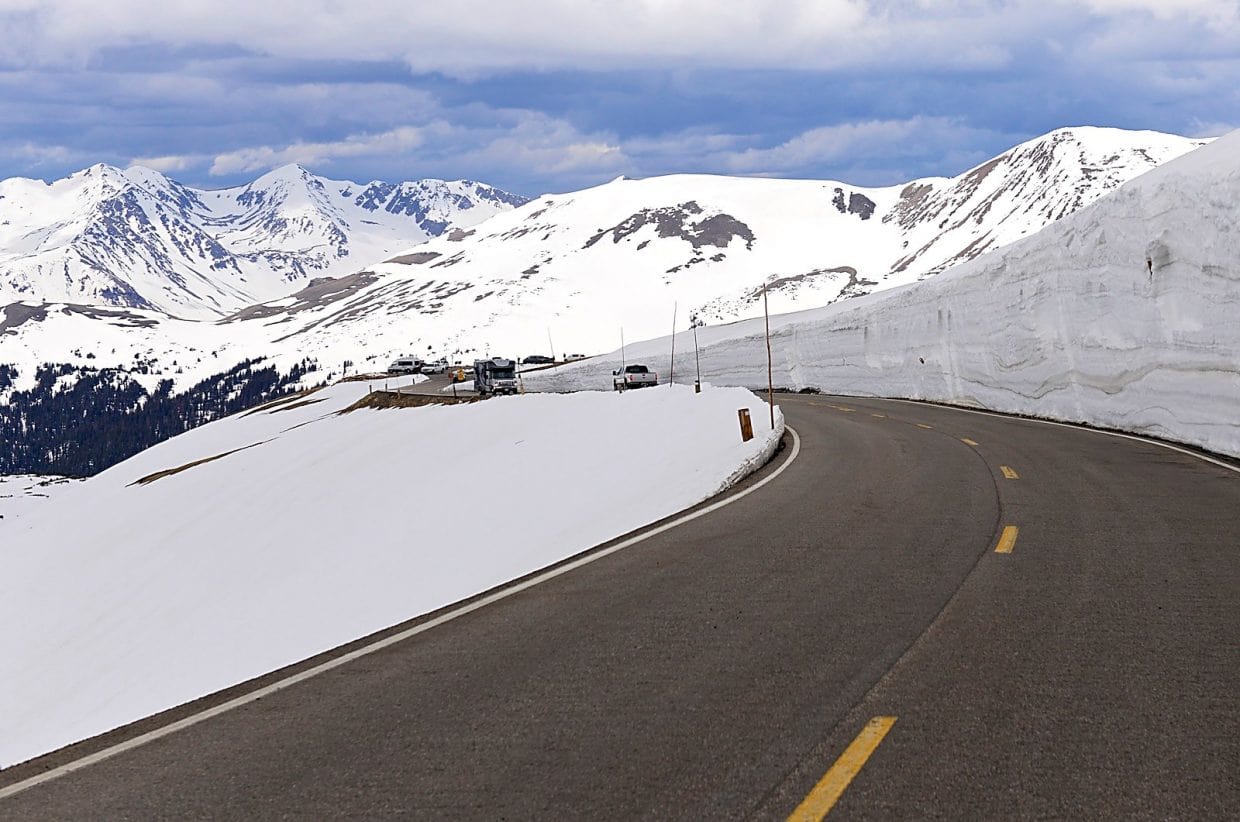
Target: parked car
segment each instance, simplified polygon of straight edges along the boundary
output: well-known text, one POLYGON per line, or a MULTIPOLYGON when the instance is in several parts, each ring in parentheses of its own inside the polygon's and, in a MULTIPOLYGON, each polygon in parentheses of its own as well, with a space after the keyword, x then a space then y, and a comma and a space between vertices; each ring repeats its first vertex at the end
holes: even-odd
POLYGON ((554 358, 543 355, 529 355, 522 360, 521 364, 529 365, 540 364, 552 364, 555 362, 554 358))
POLYGON ((426 375, 437 374, 442 374, 446 372, 448 368, 447 360, 440 359, 435 361, 423 364, 421 368, 421 373, 426 375))
POLYGON ((424 364, 422 360, 412 357, 402 357, 395 360, 389 365, 387 370, 389 374, 407 374, 420 373, 421 369, 424 364))
POLYGON ((658 384, 656 373, 649 370, 647 366, 638 364, 624 366, 622 370, 613 370, 613 390, 621 391, 638 388, 654 386, 658 384))

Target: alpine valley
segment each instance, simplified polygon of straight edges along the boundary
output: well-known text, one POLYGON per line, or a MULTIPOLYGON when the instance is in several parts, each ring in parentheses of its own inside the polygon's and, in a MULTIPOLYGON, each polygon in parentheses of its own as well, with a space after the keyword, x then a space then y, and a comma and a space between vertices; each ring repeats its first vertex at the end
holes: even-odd
POLYGON ((41 429, 39 419, 73 420, 98 395, 109 403, 87 415, 133 418, 149 406, 194 408, 142 435, 153 442, 232 409, 196 402, 203 393, 235 398, 253 374, 263 385, 248 401, 337 377, 346 370, 376 370, 401 353, 471 359, 474 355, 609 351, 621 342, 665 335, 673 324, 729 322, 761 314, 765 282, 772 312, 796 311, 924 279, 1031 234, 1082 208, 1136 176, 1201 146, 1202 141, 1154 132, 1072 127, 1026 142, 954 178, 929 178, 884 188, 864 188, 837 182, 685 175, 613 182, 583 191, 542 196, 531 201, 476 183, 357 184, 323 180, 298 167, 282 168, 241 189, 196 191, 147 170, 96 167, 49 185, 22 179, 0 182, 0 326, 0 440, 0 472, 92 473, 129 453, 71 457, 74 431, 41 429), (20 432, 48 430, 36 443, 20 432))

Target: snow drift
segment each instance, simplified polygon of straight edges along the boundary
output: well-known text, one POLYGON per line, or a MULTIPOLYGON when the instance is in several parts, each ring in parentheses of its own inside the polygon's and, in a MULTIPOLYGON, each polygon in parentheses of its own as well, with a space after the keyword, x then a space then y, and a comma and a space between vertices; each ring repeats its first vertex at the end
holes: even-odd
MULTIPOLYGON (((1235 132, 1131 181, 1089 207, 1029 237, 924 282, 817 309, 771 318, 776 384, 791 388, 814 387, 833 393, 932 400, 1083 423, 1157 436, 1240 456, 1240 166, 1240 132, 1235 132)), ((762 320, 698 329, 703 377, 717 384, 760 386, 767 382, 762 320)), ((543 391, 605 386, 621 357, 617 352, 570 367, 528 375, 526 385, 543 391)), ((628 346, 627 359, 667 372, 669 339, 628 346)), ((676 374, 691 380, 694 368, 692 335, 682 332, 677 338, 676 374)))
POLYGON ((335 414, 367 392, 364 383, 348 383, 213 423, 160 444, 58 495, 4 528, 0 559, 0 671, 0 768, 271 671, 501 584, 702 501, 771 451, 783 429, 770 430, 765 404, 746 390, 667 388, 624 394, 526 395, 464 405, 335 414), (757 437, 741 444, 735 415, 740 407, 750 407, 757 437))

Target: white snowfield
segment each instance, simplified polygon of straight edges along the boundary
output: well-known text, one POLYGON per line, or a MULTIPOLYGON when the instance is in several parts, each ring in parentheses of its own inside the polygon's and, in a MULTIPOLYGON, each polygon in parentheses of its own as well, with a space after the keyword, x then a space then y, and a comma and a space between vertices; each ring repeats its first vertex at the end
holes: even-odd
POLYGON ((15 527, 18 519, 42 508, 50 500, 56 497, 82 480, 59 476, 24 475, 0 475, 0 538, 9 529, 15 527))
MULTIPOLYGON (((813 387, 838 394, 925 399, 1076 422, 1157 436, 1240 456, 1240 152, 1240 132, 1235 132, 1129 182, 1091 206, 1023 240, 920 283, 816 309, 771 317, 775 384, 794 389, 813 387)), ((703 377, 717 384, 761 386, 767 382, 762 320, 698 329, 703 377)), ((619 351, 580 364, 526 375, 527 389, 559 391, 606 387, 621 358, 619 351)), ((654 366, 664 380, 669 364, 669 337, 627 346, 627 362, 654 366)), ((676 380, 692 380, 694 367, 692 334, 677 334, 676 380)))
POLYGON ((365 383, 344 383, 280 406, 223 419, 162 443, 62 493, 5 530, 0 562, 0 744, 1 768, 257 676, 502 584, 695 504, 723 488, 772 454, 784 426, 780 415, 772 432, 765 403, 747 390, 670 387, 624 394, 524 395, 465 405, 335 413, 367 393, 365 383), (756 437, 741 443, 736 409, 750 408, 756 437), (214 457, 143 485, 138 479, 214 457))

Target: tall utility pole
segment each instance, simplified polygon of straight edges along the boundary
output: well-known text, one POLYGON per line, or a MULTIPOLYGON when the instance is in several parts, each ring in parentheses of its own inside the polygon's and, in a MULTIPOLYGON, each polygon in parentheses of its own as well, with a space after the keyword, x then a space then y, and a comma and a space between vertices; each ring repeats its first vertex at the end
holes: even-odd
POLYGON ((674 382, 674 362, 675 340, 675 330, 677 310, 677 303, 674 301, 673 321, 671 339, 671 359, 669 367, 669 379, 668 383, 670 387, 674 382))
POLYGON ((551 336, 550 330, 548 325, 547 330, 547 335, 550 351, 551 358, 554 363, 555 358, 554 347, 551 336))
POLYGON ((621 326, 620 331, 621 345, 622 365, 621 374, 625 373, 626 362, 625 357, 625 345, 623 328, 621 326))
POLYGON ((768 401, 770 413, 770 419, 771 429, 774 430, 773 391, 772 360, 769 325, 769 312, 766 281, 763 284, 765 331, 768 360, 768 401))

